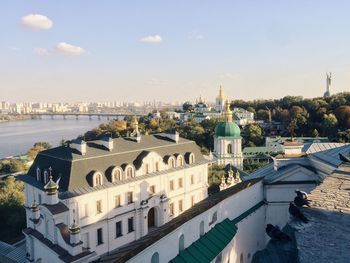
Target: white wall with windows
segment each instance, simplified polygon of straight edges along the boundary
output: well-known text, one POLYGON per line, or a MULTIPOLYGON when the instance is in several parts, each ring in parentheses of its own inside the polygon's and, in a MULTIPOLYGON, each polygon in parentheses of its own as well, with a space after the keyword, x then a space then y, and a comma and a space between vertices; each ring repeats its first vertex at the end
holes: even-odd
MULTIPOLYGON (((210 209, 205 211, 179 227, 128 261, 126 262, 135 263, 143 263, 152 262, 152 257, 156 252, 159 257, 159 262, 167 262, 176 257, 181 250, 188 247, 217 224, 228 218, 232 220, 240 215, 264 199, 263 186, 262 182, 260 182, 222 201, 210 209)), ((222 251, 221 256, 222 262, 228 262, 229 257, 231 262, 238 262, 237 259, 242 253, 245 263, 249 255, 251 256, 258 250, 264 248, 266 244, 265 225, 265 213, 266 207, 262 205, 259 209, 237 224, 238 230, 235 236, 229 245, 222 251)))

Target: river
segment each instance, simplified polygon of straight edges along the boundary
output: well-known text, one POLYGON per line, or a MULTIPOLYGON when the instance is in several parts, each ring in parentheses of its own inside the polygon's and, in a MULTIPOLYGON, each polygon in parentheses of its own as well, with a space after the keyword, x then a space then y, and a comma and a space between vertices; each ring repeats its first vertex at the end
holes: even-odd
POLYGON ((43 117, 42 119, 4 122, 0 122, 0 159, 6 157, 25 153, 32 147, 35 142, 41 141, 48 142, 53 146, 58 146, 62 139, 68 140, 73 139, 80 135, 104 122, 108 122, 105 117, 98 121, 97 117, 90 120, 87 116, 81 116, 77 121, 75 117, 67 117, 65 120, 61 117, 56 116, 54 119, 47 117, 43 117))

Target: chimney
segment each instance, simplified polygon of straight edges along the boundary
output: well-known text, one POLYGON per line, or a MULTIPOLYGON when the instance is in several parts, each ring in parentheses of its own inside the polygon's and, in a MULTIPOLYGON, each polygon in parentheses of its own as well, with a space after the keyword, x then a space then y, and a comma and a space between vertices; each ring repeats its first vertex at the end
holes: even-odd
POLYGON ((114 146, 114 143, 112 138, 110 137, 105 137, 101 139, 102 145, 108 149, 110 151, 112 151, 114 146))
POLYGON ((167 131, 165 134, 166 137, 170 139, 176 143, 178 143, 179 139, 179 133, 175 130, 169 130, 171 131, 167 131))
POLYGON ((79 151, 81 155, 85 155, 86 153, 86 149, 87 145, 85 141, 81 139, 77 139, 71 142, 70 147, 79 151))

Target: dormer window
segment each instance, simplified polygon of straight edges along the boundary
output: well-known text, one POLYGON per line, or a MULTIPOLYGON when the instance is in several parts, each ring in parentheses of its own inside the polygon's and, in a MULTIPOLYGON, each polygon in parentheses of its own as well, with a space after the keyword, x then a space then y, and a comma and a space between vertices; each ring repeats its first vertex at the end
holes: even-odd
POLYGON ((44 174, 43 178, 44 184, 48 184, 47 183, 49 180, 49 175, 47 171, 48 170, 45 170, 43 176, 44 174))
POLYGON ((172 158, 169 158, 169 167, 171 168, 175 168, 176 164, 175 166, 175 160, 172 156, 172 158))
POLYGON ((102 174, 98 172, 94 174, 93 179, 94 187, 100 185, 104 184, 103 183, 103 181, 102 174))
POLYGON ((37 167, 36 172, 37 181, 41 181, 41 171, 39 167, 37 167))
POLYGON ((122 170, 119 168, 117 167, 113 169, 112 174, 112 182, 114 182, 121 181, 122 179, 122 170))
POLYGON ((184 160, 182 155, 179 155, 177 159, 177 165, 179 166, 183 166, 184 164, 184 160))
POLYGON ((134 177, 134 171, 133 167, 129 166, 128 168, 127 166, 126 173, 126 179, 130 179, 130 178, 134 177))

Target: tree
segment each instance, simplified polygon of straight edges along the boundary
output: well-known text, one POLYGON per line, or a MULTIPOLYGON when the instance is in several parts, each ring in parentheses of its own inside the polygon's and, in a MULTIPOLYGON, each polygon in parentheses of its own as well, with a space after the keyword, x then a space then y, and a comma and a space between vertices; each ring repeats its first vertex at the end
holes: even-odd
POLYGON ((324 125, 329 128, 332 128, 336 126, 338 122, 338 121, 335 115, 333 114, 325 114, 324 117, 324 125))
POLYGON ((317 129, 314 129, 311 135, 313 137, 319 137, 319 133, 317 129))
POLYGON ((25 171, 25 165, 20 161, 15 159, 11 159, 9 160, 2 160, 0 163, 0 173, 6 173, 4 174, 10 173, 14 173, 18 172, 25 171))
POLYGON ((185 112, 189 112, 193 111, 194 108, 191 102, 185 102, 183 105, 183 111, 185 112))
POLYGON ((28 158, 30 160, 34 160, 38 153, 44 150, 50 149, 53 146, 47 142, 36 142, 31 149, 27 152, 28 158))
POLYGON ((0 181, 0 239, 3 241, 11 243, 19 239, 20 236, 22 236, 22 229, 24 229, 26 225, 25 209, 23 208, 25 198, 24 193, 24 186, 22 182, 16 181, 13 176, 9 176, 6 180, 0 181))
POLYGON ((251 124, 246 126, 245 125, 244 131, 246 142, 245 140, 245 145, 258 146, 262 145, 264 140, 262 134, 262 130, 260 126, 256 124, 251 124))
POLYGON ((350 106, 339 106, 341 107, 337 107, 334 112, 338 121, 340 126, 346 129, 350 129, 350 106))

